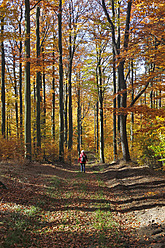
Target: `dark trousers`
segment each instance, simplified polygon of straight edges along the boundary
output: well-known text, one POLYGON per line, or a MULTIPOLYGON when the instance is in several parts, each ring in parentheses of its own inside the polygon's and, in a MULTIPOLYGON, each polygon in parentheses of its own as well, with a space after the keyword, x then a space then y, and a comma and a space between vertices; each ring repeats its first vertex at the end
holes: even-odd
POLYGON ((81 163, 81 172, 84 172, 85 174, 85 163, 81 163))

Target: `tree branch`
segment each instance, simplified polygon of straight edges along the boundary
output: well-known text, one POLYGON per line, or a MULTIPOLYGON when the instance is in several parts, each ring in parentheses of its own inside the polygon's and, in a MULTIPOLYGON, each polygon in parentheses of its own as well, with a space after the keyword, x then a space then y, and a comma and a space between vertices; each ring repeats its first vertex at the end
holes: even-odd
POLYGON ((117 51, 117 45, 115 39, 115 28, 113 23, 110 17, 106 7, 105 2, 106 1, 102 0, 102 5, 103 9, 108 21, 111 26, 112 34, 112 39, 113 45, 116 55, 118 54, 117 51))
POLYGON ((38 0, 38 1, 31 9, 30 7, 30 11, 34 9, 42 0, 38 0))
POLYGON ((143 90, 140 92, 139 93, 134 99, 130 105, 129 107, 132 107, 135 103, 145 91, 147 88, 150 82, 150 81, 149 79, 145 86, 143 90))
POLYGON ((126 23, 125 29, 124 44, 124 48, 127 49, 128 48, 129 38, 129 32, 130 18, 131 12, 132 0, 128 0, 127 12, 126 23))

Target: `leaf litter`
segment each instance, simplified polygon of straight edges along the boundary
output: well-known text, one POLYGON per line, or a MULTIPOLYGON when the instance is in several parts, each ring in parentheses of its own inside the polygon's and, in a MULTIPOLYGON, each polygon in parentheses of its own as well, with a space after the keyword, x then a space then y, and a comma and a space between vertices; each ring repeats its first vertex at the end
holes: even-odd
MULTIPOLYGON (((119 179, 115 177, 110 180, 120 180, 117 187, 111 187, 112 185, 107 173, 111 173, 112 166, 110 164, 104 171, 100 172, 97 165, 97 171, 93 170, 91 165, 87 167, 87 174, 80 173, 76 164, 71 167, 64 164, 59 164, 53 165, 33 163, 28 166, 18 164, 13 162, 9 163, 3 162, 0 169, 2 182, 7 186, 7 190, 1 188, 0 215, 0 247, 117 247, 137 247, 142 244, 146 247, 150 247, 160 244, 161 248, 164 230, 162 222, 157 226, 153 226, 159 222, 148 217, 149 221, 142 226, 142 222, 144 215, 137 210, 146 212, 145 204, 139 205, 138 196, 142 200, 147 202, 148 198, 152 201, 155 194, 163 194, 163 189, 160 187, 154 191, 147 191, 143 192, 143 199, 141 196, 142 192, 140 190, 137 198, 133 193, 135 189, 128 182, 128 186, 124 176, 119 179), (153 238, 148 238, 149 233, 145 230, 151 229, 153 238), (140 205, 142 209, 137 209, 140 205)), ((163 207, 155 206, 160 208, 163 212, 163 207)), ((117 164, 115 168, 121 168, 117 164)), ((163 202, 160 196, 159 200, 163 202)), ((149 208, 151 212, 153 208, 149 208)))

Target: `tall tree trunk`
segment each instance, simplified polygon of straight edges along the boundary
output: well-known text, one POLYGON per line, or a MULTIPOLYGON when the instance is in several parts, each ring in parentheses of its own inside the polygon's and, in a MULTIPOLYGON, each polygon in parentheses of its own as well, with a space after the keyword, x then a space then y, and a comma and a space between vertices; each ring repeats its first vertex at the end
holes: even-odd
POLYGON ((36 77, 36 86, 37 90, 36 94, 37 98, 36 100, 37 108, 37 116, 36 120, 37 128, 37 148, 41 149, 41 128, 40 117, 41 113, 40 106, 41 96, 40 98, 41 84, 41 80, 40 63, 40 30, 39 32, 40 25, 39 21, 40 13, 40 8, 41 7, 37 6, 36 13, 36 41, 37 59, 37 65, 38 69, 36 77))
POLYGON ((31 160, 32 156, 31 151, 31 102, 30 83, 30 4, 29 0, 25 0, 25 37, 26 35, 25 44, 25 56, 26 60, 25 67, 25 158, 29 160, 31 160))
POLYGON ((44 152, 44 159, 45 157, 45 146, 46 142, 45 144, 46 140, 46 82, 45 77, 44 62, 44 47, 42 47, 42 69, 43 67, 42 71, 43 91, 43 127, 44 131, 43 132, 44 152))
MULTIPOLYGON (((117 76, 118 82, 116 87, 116 59, 115 56, 117 53, 117 52, 120 53, 120 41, 121 43, 120 36, 120 1, 118 1, 117 14, 117 24, 118 22, 117 29, 117 35, 116 50, 118 51, 115 51, 114 45, 115 37, 115 32, 112 32, 113 40, 112 38, 113 56, 113 64, 114 62, 113 69, 113 86, 114 94, 116 94, 116 88, 117 88, 118 93, 117 97, 117 101, 114 97, 113 105, 117 107, 113 107, 115 108, 118 107, 119 110, 120 108, 120 92, 121 88, 120 86, 120 82, 119 71, 118 74, 118 78, 117 76)), ((117 117, 116 117, 116 113, 113 113, 113 140, 114 156, 114 160, 116 160, 117 154, 117 145, 118 145, 118 149, 120 152, 120 148, 121 142, 120 144, 120 139, 118 139, 118 144, 117 142, 117 131, 118 133, 118 138, 120 135, 120 114, 117 115, 117 117)), ((114 0, 112 0, 112 13, 114 21, 116 17, 115 7, 115 3, 114 0)))
POLYGON ((73 132, 73 128, 72 111, 72 53, 71 49, 72 51, 71 44, 71 35, 70 33, 69 40, 69 82, 68 80, 69 86, 69 137, 68 144, 69 156, 69 160, 71 160, 71 154, 72 146, 73 132))
MULTIPOLYGON (((119 23, 117 29, 117 35, 118 33, 117 42, 117 52, 120 53, 120 45, 121 41, 120 28, 120 1, 118 1, 118 6, 117 13, 118 11, 117 18, 119 23)), ((117 82, 118 87, 117 92, 118 90, 118 95, 117 99, 118 105, 118 109, 120 109, 120 96, 119 92, 121 91, 120 82, 119 71, 118 73, 118 84, 117 82)), ((118 137, 120 137, 120 114, 118 114, 118 129, 117 127, 118 133, 118 137)), ((118 147, 120 151, 120 147, 121 143, 120 142, 120 138, 118 141, 118 147)))
MULTIPOLYGON (((68 117, 67 119, 68 115, 68 84, 66 79, 65 88, 65 132, 64 137, 65 135, 64 139, 65 141, 65 145, 67 148, 68 134, 68 117)), ((67 76, 66 77, 67 79, 67 76)))
POLYGON ((80 155, 81 143, 81 111, 80 96, 80 81, 78 82, 77 95, 77 146, 78 156, 80 155))
MULTIPOLYGON (((55 141, 55 65, 54 67, 55 62, 55 58, 54 51, 53 52, 53 59, 52 74, 52 108, 51 123, 52 121, 51 127, 52 125, 51 131, 53 142, 55 141)), ((55 44, 53 42, 53 49, 55 48, 55 44)))
MULTIPOLYGON (((96 153, 98 153, 99 149, 99 102, 97 99, 96 108, 96 136, 97 134, 96 139, 96 153)), ((98 65, 96 68, 96 81, 97 87, 98 97, 99 95, 99 89, 98 84, 99 86, 98 77, 98 68, 97 70, 98 65)))
MULTIPOLYGON (((22 143, 23 140, 23 107, 22 92, 22 42, 20 39, 19 52, 19 93, 20 109, 20 137, 22 143)), ((22 19, 22 5, 21 8, 21 16, 19 24, 19 34, 21 38, 22 35, 21 23, 22 19)))
MULTIPOLYGON (((114 97, 113 102, 113 154, 114 162, 117 158, 117 130, 116 126, 117 122, 116 113, 117 102, 116 97, 116 86, 117 88, 116 81, 116 63, 115 52, 114 48, 112 48, 113 55, 113 93, 114 97)), ((115 7, 114 0, 112 0, 112 12, 113 18, 115 21, 115 7)), ((118 15, 117 19, 119 23, 120 17, 120 3, 118 3, 118 15)), ((118 26, 118 37, 120 37, 120 23, 118 26)), ((113 40, 112 42, 112 47, 113 47, 113 40)), ((117 42, 120 44, 120 41, 117 42)), ((118 117, 119 119, 119 114, 118 117)), ((119 98, 119 95, 118 96, 119 98)), ((118 130, 119 132, 119 129, 118 130)))
POLYGON ((33 143, 34 153, 36 151, 35 147, 36 149, 36 85, 35 80, 34 78, 33 85, 33 107, 34 105, 33 110, 33 120, 34 118, 33 125, 33 143))
POLYGON ((59 55, 59 161, 64 161, 64 122, 63 113, 64 109, 63 100, 63 70, 62 53, 62 0, 59 0, 58 20, 58 37, 59 55))
POLYGON ((99 104, 97 100, 96 107, 96 136, 97 134, 96 139, 96 153, 98 153, 99 147, 99 104))
POLYGON ((116 119, 116 105, 117 107, 116 100, 116 66, 115 53, 113 48, 113 93, 114 97, 113 102, 113 110, 114 108, 113 113, 113 152, 114 162, 117 158, 117 137, 116 122, 117 122, 116 119))
POLYGON ((15 107, 16 121, 16 132, 17 138, 19 137, 18 124, 18 101, 17 103, 18 99, 17 101, 18 97, 17 86, 16 71, 15 58, 15 51, 12 52, 14 52, 13 57, 13 67, 14 81, 14 85, 15 99, 15 107))
POLYGON ((129 149, 128 147, 127 132, 126 127, 127 113, 125 111, 127 110, 125 110, 127 106, 127 98, 126 83, 124 77, 124 62, 121 62, 120 61, 118 70, 120 79, 121 91, 123 92, 120 98, 121 102, 120 100, 121 109, 122 108, 120 116, 120 130, 121 144, 122 148, 123 158, 125 161, 129 161, 130 159, 129 149))
MULTIPOLYGON (((132 93, 132 102, 134 99, 134 67, 133 69, 134 65, 133 60, 131 60, 131 79, 132 93)), ((135 113, 131 112, 131 139, 132 145, 133 147, 134 133, 134 114, 135 113)))
POLYGON ((161 102, 162 95, 161 97, 162 93, 160 89, 159 94, 159 108, 163 107, 162 106, 162 100, 161 102))
POLYGON ((94 150, 96 153, 96 106, 94 103, 94 150))
POLYGON ((5 59, 4 44, 3 40, 4 26, 4 19, 2 16, 1 21, 1 104, 2 108, 1 112, 2 118, 1 116, 2 120, 2 128, 1 133, 2 131, 2 136, 5 137, 5 59))
POLYGON ((99 101, 100 117, 100 162, 103 163, 105 162, 104 155, 104 125, 103 104, 103 91, 102 76, 101 67, 99 64, 99 101))
MULTIPOLYGON (((126 81, 124 75, 124 71, 125 59, 120 57, 119 38, 120 38, 118 35, 118 39, 116 43, 115 34, 115 27, 110 17, 106 7, 105 2, 106 1, 102 0, 102 6, 108 21, 111 27, 113 47, 115 52, 115 55, 118 56, 119 61, 118 70, 118 77, 120 88, 120 92, 121 90, 122 94, 120 94, 120 106, 121 110, 120 119, 120 134, 123 157, 124 161, 129 161, 130 159, 127 136, 126 123, 127 115, 126 111, 127 101, 127 90, 126 81)), ((130 21, 131 9, 132 4, 132 0, 128 0, 126 15, 126 20, 124 38, 124 43, 123 47, 125 51, 127 51, 129 42, 130 21)))

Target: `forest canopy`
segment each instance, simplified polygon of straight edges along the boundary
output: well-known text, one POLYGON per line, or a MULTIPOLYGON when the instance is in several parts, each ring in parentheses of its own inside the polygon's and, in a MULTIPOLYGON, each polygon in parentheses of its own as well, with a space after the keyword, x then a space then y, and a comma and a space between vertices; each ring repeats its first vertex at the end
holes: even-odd
POLYGON ((53 1, 43 0, 2 0, 0 4, 0 40, 1 62, 0 66, 1 90, 1 99, 0 120, 1 124, 0 155, 1 159, 13 158, 53 162, 57 160, 71 162, 77 157, 82 149, 95 153, 98 159, 102 163, 119 159, 123 159, 127 161, 131 159, 154 166, 162 166, 165 156, 165 130, 164 126, 165 120, 164 98, 165 66, 165 35, 164 31, 165 23, 165 4, 163 0, 139 0, 108 1, 104 0, 68 0, 64 1, 60 0, 53 1))

